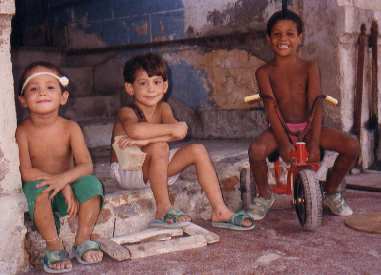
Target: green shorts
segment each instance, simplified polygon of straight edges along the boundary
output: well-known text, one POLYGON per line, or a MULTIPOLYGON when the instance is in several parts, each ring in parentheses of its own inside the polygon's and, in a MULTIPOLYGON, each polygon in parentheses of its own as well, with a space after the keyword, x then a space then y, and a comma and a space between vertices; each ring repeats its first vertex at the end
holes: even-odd
MULTIPOLYGON (((75 196, 80 204, 85 202, 93 197, 97 196, 101 196, 101 207, 102 207, 104 195, 103 194, 103 187, 100 181, 96 177, 92 175, 88 175, 80 178, 76 181, 71 184, 71 187, 75 196)), ((23 191, 26 197, 28 205, 28 209, 32 222, 34 221, 34 215, 35 203, 36 199, 44 190, 48 188, 47 186, 40 188, 36 188, 36 185, 44 180, 36 180, 38 181, 24 182, 23 187, 23 191)), ((51 203, 56 226, 58 233, 60 229, 60 223, 59 218, 63 216, 67 215, 67 205, 63 196, 60 191, 53 199, 51 203)))

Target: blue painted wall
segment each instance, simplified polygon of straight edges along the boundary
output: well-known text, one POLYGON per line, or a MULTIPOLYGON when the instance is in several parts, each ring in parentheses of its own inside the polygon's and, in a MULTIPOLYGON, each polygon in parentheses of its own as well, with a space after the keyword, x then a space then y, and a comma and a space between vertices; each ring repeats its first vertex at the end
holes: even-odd
MULTIPOLYGON (((115 46, 129 44, 134 44, 149 43, 155 41, 162 41, 180 39, 185 36, 184 29, 184 8, 182 0, 96 0, 88 0, 86 1, 75 1, 71 4, 61 5, 52 8, 50 15, 50 20, 56 29, 63 28, 70 26, 88 33, 95 34, 109 46, 115 46)), ((83 45, 91 48, 91 40, 89 45, 83 45)), ((74 45, 67 45, 71 47, 74 45)))
POLYGON ((182 102, 189 107, 195 110, 195 109, 208 103, 208 92, 203 82, 207 77, 202 71, 196 69, 189 64, 182 62, 175 64, 170 64, 170 72, 169 83, 170 81, 169 95, 174 97, 182 102))

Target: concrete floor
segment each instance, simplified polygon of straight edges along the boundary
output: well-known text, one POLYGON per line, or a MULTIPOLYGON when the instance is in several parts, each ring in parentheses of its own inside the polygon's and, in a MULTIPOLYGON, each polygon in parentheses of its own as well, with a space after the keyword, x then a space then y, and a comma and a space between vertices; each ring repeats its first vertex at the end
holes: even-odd
MULTIPOLYGON (((323 226, 316 232, 304 232, 299 225, 293 208, 272 210, 263 221, 257 223, 256 230, 249 232, 234 232, 212 228, 207 221, 195 221, 195 222, 220 235, 221 239, 219 243, 198 249, 118 263, 106 256, 102 264, 92 266, 74 265, 72 274, 381 274, 381 235, 364 233, 355 231, 345 226, 341 217, 332 216, 325 212, 323 226)), ((355 213, 366 213, 374 211, 381 211, 381 193, 373 193, 353 191, 347 191, 346 196, 355 213)), ((381 182, 381 174, 363 174, 349 177, 351 183, 381 182)), ((41 274, 41 270, 34 270, 26 274, 41 274)))

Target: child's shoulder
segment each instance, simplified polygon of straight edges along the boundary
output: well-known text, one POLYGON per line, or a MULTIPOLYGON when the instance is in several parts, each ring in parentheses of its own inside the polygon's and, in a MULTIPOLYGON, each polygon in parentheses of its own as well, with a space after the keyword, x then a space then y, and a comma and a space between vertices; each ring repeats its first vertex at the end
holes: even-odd
POLYGON ((65 128, 69 130, 75 130, 80 129, 80 127, 78 123, 77 122, 73 120, 67 119, 60 117, 58 121, 58 123, 60 123, 61 124, 63 128, 65 128))
POLYGON ((132 106, 121 106, 123 107, 119 108, 117 115, 119 116, 124 115, 134 115, 135 113, 134 108, 133 110, 132 106))
POLYGON ((26 135, 28 131, 28 127, 30 127, 31 121, 30 123, 30 119, 26 118, 28 119, 23 120, 20 124, 19 123, 16 129, 16 138, 19 137, 24 136, 26 135))
POLYGON ((164 101, 163 101, 161 102, 160 102, 158 107, 162 110, 172 110, 172 108, 169 103, 168 103, 164 101))

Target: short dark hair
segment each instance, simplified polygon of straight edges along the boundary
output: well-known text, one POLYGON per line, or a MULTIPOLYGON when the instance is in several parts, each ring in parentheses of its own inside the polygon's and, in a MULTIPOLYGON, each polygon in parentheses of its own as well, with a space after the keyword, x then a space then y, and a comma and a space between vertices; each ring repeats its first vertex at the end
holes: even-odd
POLYGON ((276 12, 272 15, 268 21, 267 26, 267 33, 270 37, 273 28, 276 23, 282 20, 289 20, 295 23, 297 27, 297 31, 299 36, 303 31, 303 22, 299 15, 298 15, 294 12, 290 10, 285 10, 283 11, 281 10, 276 12))
POLYGON ((139 55, 134 57, 128 60, 125 64, 123 73, 125 82, 132 83, 134 82, 136 73, 140 70, 146 71, 149 77, 156 76, 161 76, 165 82, 168 78, 168 70, 166 62, 162 58, 161 56, 151 53, 147 53, 149 54, 139 55))
MULTIPOLYGON (((60 77, 64 75, 59 67, 49 62, 43 61, 35 61, 28 65, 24 70, 20 78, 19 85, 18 94, 21 95, 22 95, 22 91, 21 90, 24 83, 27 78, 27 76, 31 70, 32 71, 34 68, 39 67, 44 67, 50 70, 55 71, 58 75, 60 77)), ((65 90, 67 90, 67 86, 66 88, 62 86, 62 85, 59 81, 59 85, 60 87, 62 92, 65 90)))

